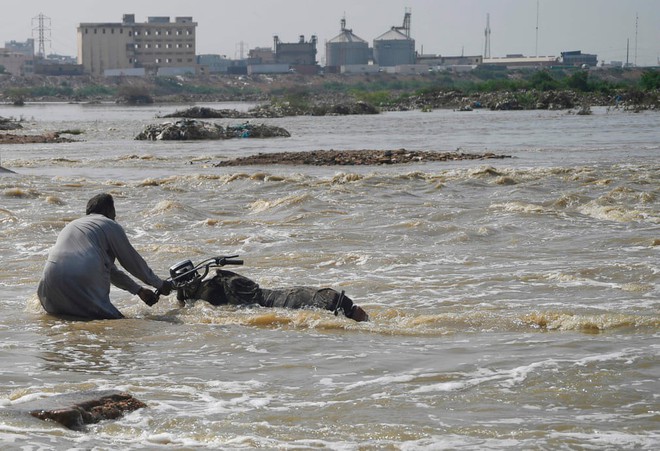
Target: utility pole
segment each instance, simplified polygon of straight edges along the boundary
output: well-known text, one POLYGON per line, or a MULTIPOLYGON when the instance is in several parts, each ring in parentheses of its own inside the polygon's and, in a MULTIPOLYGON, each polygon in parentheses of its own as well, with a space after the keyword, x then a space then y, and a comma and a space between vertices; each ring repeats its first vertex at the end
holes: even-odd
POLYGON ((536 39, 535 56, 538 57, 538 46, 539 26, 539 0, 537 0, 537 6, 536 25, 536 39))
POLYGON ((634 65, 637 66, 637 53, 638 33, 638 18, 639 20, 638 13, 636 15, 636 19, 635 38, 635 46, 634 61, 634 65))
POLYGON ((484 59, 488 59, 491 58, 491 48, 490 37, 491 33, 489 17, 489 12, 487 15, 487 22, 486 27, 484 32, 485 36, 484 58, 484 59))

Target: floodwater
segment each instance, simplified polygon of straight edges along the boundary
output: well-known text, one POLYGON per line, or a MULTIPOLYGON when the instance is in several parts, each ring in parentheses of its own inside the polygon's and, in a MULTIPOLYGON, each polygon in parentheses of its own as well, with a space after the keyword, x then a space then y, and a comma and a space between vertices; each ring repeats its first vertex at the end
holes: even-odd
MULTIPOLYGON (((0 145, 0 164, 17 174, 0 174, 0 362, 0 443, 3 449, 331 449, 335 450, 498 449, 659 449, 660 419, 660 112, 630 113, 596 107, 589 117, 553 111, 507 112, 399 112, 370 116, 282 118, 261 121, 287 128, 292 138, 195 142, 145 142, 132 139, 144 126, 182 106, 129 107, 112 105, 36 104, 18 108, 0 105, 0 116, 24 118, 25 133, 81 129, 80 143, 0 145), (372 321, 360 324, 327 311, 216 307, 201 302, 181 308, 172 295, 150 308, 128 293, 113 289, 110 297, 127 318, 113 321, 70 322, 46 316, 34 296, 48 250, 65 223, 84 214, 86 200, 103 191, 115 196, 117 216, 135 247, 162 278, 172 264, 188 258, 196 262, 216 255, 239 254, 246 262, 237 271, 267 288, 296 285, 327 286, 342 290, 369 313, 372 321), (213 167, 219 160, 261 152, 398 148, 508 154, 512 159, 366 167, 309 167, 303 166, 213 167), (128 391, 149 406, 115 421, 104 421, 78 433, 13 412, 23 401, 97 388, 128 391)), ((215 108, 248 108, 242 104, 214 104, 215 108)))

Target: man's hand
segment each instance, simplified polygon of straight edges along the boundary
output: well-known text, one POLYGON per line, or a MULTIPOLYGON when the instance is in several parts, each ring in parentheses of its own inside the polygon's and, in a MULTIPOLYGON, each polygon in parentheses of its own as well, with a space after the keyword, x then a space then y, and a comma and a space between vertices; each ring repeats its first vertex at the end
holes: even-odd
POLYGON ((167 296, 171 293, 172 289, 172 284, 169 280, 165 280, 159 289, 159 293, 162 295, 167 296))
POLYGON ((148 289, 143 288, 139 288, 141 289, 137 293, 141 300, 147 304, 148 306, 152 306, 156 303, 158 302, 159 298, 153 291, 148 289))

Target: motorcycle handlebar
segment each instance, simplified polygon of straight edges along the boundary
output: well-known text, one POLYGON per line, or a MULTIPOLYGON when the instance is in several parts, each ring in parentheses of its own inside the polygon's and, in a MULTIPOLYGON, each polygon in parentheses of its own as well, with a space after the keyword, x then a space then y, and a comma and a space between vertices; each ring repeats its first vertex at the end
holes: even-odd
MULTIPOLYGON (((233 256, 219 257, 212 258, 201 263, 197 265, 185 274, 191 273, 195 273, 201 268, 205 268, 203 275, 199 278, 204 278, 208 273, 210 268, 214 266, 237 265, 243 265, 245 261, 241 259, 237 259, 238 255, 231 255, 233 256)), ((156 300, 160 295, 160 288, 155 290, 156 300)), ((165 280, 170 283, 174 282, 173 277, 170 277, 165 280)), ((174 286, 171 288, 175 289, 178 288, 174 286)))

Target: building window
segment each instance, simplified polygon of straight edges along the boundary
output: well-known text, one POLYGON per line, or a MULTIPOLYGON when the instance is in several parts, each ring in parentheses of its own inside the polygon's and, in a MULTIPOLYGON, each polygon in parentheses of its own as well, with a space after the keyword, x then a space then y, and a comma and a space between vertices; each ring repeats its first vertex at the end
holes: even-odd
POLYGON ((171 58, 166 58, 166 63, 171 63, 172 62, 171 58))
POLYGON ((156 58, 155 61, 157 63, 161 63, 161 59, 160 58, 156 58))
POLYGON ((145 49, 149 49, 150 48, 150 44, 146 43, 148 44, 145 44, 145 49))
POLYGON ((129 37, 133 36, 133 32, 129 30, 128 35, 129 37))

